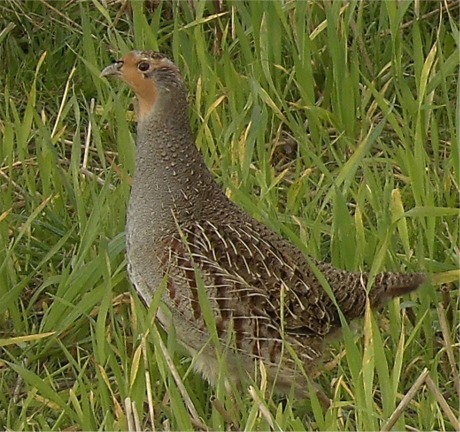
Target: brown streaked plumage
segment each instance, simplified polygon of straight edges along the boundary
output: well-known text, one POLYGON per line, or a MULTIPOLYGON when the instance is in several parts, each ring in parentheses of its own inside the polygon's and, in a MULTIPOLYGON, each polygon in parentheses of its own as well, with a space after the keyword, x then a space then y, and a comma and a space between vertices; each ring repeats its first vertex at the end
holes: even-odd
POLYGON ((228 378, 232 381, 242 378, 241 373, 253 375, 256 361, 261 359, 266 367, 268 378, 278 392, 287 393, 293 386, 297 394, 304 396, 307 392, 307 383, 295 360, 286 347, 287 342, 308 374, 314 369, 323 349, 323 342, 341 327, 337 304, 348 321, 363 316, 368 298, 372 307, 379 307, 392 298, 413 291, 425 281, 424 274, 384 273, 378 274, 368 297, 366 289, 369 274, 341 270, 306 257, 285 239, 245 213, 226 197, 211 175, 195 145, 189 121, 186 87, 177 67, 162 54, 150 51, 134 51, 103 70, 102 75, 121 78, 135 91, 139 103, 138 116, 136 172, 129 205, 127 223, 127 250, 130 278, 148 305, 156 290, 164 284, 163 300, 169 307, 171 314, 159 310, 158 317, 167 330, 173 321, 178 337, 196 357, 195 366, 212 384, 217 382, 219 367, 200 297, 203 287, 214 318, 218 337, 227 354, 228 378), (329 296, 315 275, 312 266, 320 270, 334 293, 335 303, 329 296))

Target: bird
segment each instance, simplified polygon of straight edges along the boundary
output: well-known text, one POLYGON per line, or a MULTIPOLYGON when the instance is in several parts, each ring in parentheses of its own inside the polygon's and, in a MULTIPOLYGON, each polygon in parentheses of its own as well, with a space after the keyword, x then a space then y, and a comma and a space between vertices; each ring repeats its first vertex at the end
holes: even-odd
POLYGON ((292 390, 297 397, 308 397, 308 382, 319 366, 327 341, 341 329, 343 317, 348 321, 364 316, 367 306, 377 310, 393 298, 414 291, 427 281, 425 273, 384 272, 377 274, 368 293, 369 273, 339 269, 305 254, 286 239, 238 207, 221 189, 197 148, 189 117, 188 93, 184 79, 175 63, 161 52, 135 49, 102 70, 101 77, 121 79, 136 95, 137 132, 135 172, 128 206, 126 228, 126 245, 129 279, 148 306, 158 291, 166 308, 158 308, 157 319, 168 332, 174 327, 177 339, 187 348, 193 358, 194 368, 212 385, 216 385, 222 373, 221 354, 225 354, 226 365, 225 376, 229 381, 241 383, 254 378, 262 363, 268 380, 275 393, 288 395, 292 390))

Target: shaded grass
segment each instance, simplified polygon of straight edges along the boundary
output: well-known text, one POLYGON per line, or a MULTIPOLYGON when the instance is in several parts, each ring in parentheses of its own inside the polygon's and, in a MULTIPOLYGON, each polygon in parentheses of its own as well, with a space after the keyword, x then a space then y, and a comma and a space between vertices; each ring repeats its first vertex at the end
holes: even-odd
MULTIPOLYGON (((347 269, 407 269, 441 273, 458 268, 459 173, 458 6, 437 13, 438 2, 228 2, 221 11, 211 2, 162 3, 154 12, 145 10, 143 3, 135 0, 125 12, 116 4, 107 9, 97 1, 75 3, 7 2, 0 4, 0 57, 2 61, 0 119, 0 350, 0 427, 21 430, 78 428, 83 430, 128 429, 127 396, 139 412, 141 425, 166 429, 225 428, 231 418, 236 429, 319 430, 380 430, 425 368, 458 417, 459 391, 454 359, 458 365, 458 294, 455 290, 442 294, 432 286, 409 298, 393 302, 383 316, 365 315, 363 339, 345 330, 343 343, 333 345, 319 380, 333 400, 332 409, 322 412, 316 401, 272 400, 262 384, 231 399, 220 382, 215 392, 190 370, 190 362, 171 334, 165 335, 152 324, 157 305, 146 310, 128 283, 125 270, 123 230, 135 149, 132 117, 126 113, 131 98, 125 90, 114 90, 98 76, 103 66, 133 47, 160 49, 175 59, 189 83, 192 125, 208 165, 232 199, 313 256, 347 269), (193 405, 194 415, 179 389, 182 381, 193 405), (179 375, 172 374, 169 354, 179 375), (157 332, 161 333, 167 350, 163 350, 157 332)), ((452 430, 456 427, 431 389, 422 385, 395 423, 396 429, 452 430)))

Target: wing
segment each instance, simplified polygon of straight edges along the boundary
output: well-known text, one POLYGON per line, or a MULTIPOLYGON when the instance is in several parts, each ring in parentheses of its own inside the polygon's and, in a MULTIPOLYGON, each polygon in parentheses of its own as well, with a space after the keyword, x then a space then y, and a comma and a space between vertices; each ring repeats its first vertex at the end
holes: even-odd
POLYGON ((167 239, 168 256, 163 259, 169 263, 170 272, 168 289, 171 303, 182 316, 195 326, 201 326, 201 331, 206 332, 206 326, 199 298, 199 282, 197 278, 197 269, 215 317, 217 330, 221 339, 225 339, 230 330, 234 333, 237 349, 252 352, 253 357, 270 358, 274 364, 280 353, 284 334, 296 347, 296 351, 309 360, 314 360, 320 356, 320 348, 314 341, 322 340, 331 330, 331 317, 323 302, 324 293, 316 280, 300 269, 297 263, 301 256, 291 256, 292 246, 267 229, 265 233, 258 232, 253 221, 241 222, 237 225, 230 223, 216 224, 208 220, 204 222, 195 222, 182 227, 179 233, 167 239))

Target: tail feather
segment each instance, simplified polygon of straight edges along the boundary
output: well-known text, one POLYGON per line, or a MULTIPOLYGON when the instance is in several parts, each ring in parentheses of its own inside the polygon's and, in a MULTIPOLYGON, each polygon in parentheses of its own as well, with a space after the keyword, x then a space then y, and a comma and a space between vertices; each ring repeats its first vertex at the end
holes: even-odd
POLYGON ((374 308, 378 308, 382 306, 387 302, 392 299, 414 291, 427 281, 427 276, 422 273, 394 273, 384 272, 377 275, 374 285, 369 294, 371 305, 374 308))
MULTIPOLYGON (((393 298, 406 294, 415 290, 427 281, 427 276, 422 273, 414 273, 384 272, 377 274, 372 287, 369 293, 367 291, 369 273, 365 272, 351 272, 335 268, 328 263, 316 262, 316 264, 328 281, 333 291, 336 300, 345 317, 349 320, 363 316, 365 312, 366 302, 368 297, 372 308, 379 308, 384 305, 393 298)), ((337 314, 337 322, 339 322, 339 318, 337 314)))

